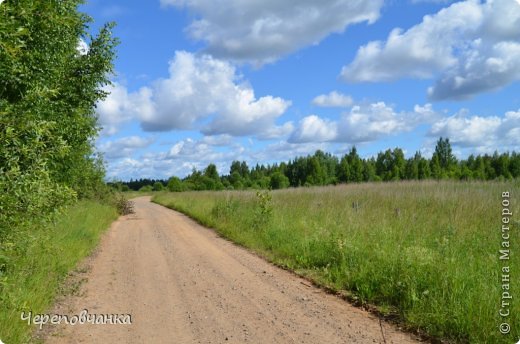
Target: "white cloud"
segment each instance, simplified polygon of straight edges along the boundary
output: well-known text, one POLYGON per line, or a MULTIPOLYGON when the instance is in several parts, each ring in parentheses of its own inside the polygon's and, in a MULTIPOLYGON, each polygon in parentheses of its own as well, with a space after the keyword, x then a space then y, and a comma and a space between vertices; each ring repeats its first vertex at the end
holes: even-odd
POLYGON ((344 113, 338 124, 338 134, 337 141, 352 143, 371 142, 386 136, 395 135, 402 132, 410 131, 420 124, 427 123, 433 119, 436 115, 429 104, 422 107, 416 105, 413 112, 397 112, 390 106, 382 102, 378 102, 371 104, 353 107, 350 112, 344 113))
POLYGON ((139 91, 130 93, 123 87, 117 84, 110 89, 111 95, 97 106, 101 124, 106 126, 109 134, 114 132, 117 125, 131 118, 138 118, 144 131, 168 131, 176 129, 199 129, 206 135, 228 134, 235 136, 255 135, 260 137, 264 135, 271 135, 275 129, 282 133, 286 132, 286 125, 279 127, 274 123, 286 110, 291 105, 290 101, 278 97, 268 96, 256 98, 253 89, 248 83, 244 82, 230 63, 216 59, 208 55, 196 56, 186 51, 176 52, 174 59, 170 62, 168 78, 155 81, 150 87, 143 87, 139 91))
POLYGON ((226 134, 222 134, 224 135, 204 136, 201 140, 201 142, 208 144, 212 146, 226 146, 232 144, 233 140, 233 136, 226 134))
POLYGON ((311 115, 302 119, 299 123, 298 127, 292 134, 288 142, 298 143, 305 142, 322 142, 331 141, 335 139, 338 135, 337 130, 337 123, 321 118, 315 115, 311 115))
MULTIPOLYGON (((233 141, 232 137, 224 135, 209 137, 204 137, 198 140, 187 138, 176 142, 167 149, 162 151, 146 152, 137 155, 137 148, 132 150, 132 154, 119 154, 107 157, 107 177, 127 180, 131 178, 161 178, 166 179, 174 175, 183 177, 191 173, 193 168, 203 170, 210 163, 216 164, 219 173, 228 173, 230 162, 234 160, 244 160, 248 159, 247 153, 242 145, 233 141)), ((100 146, 115 151, 115 147, 131 150, 129 147, 143 147, 154 140, 130 137, 100 146)))
POLYGON ((318 2, 314 0, 255 0, 251 1, 237 0, 225 0, 221 1, 207 0, 160 0, 163 6, 187 7, 191 11, 196 14, 196 18, 186 30, 192 38, 206 42, 208 52, 215 56, 261 64, 273 61, 282 56, 306 46, 318 43, 331 33, 342 33, 348 25, 363 22, 372 23, 378 19, 380 10, 383 4, 383 0, 363 1, 339 0, 322 0, 318 2))
POLYGON ((422 22, 405 31, 394 28, 385 42, 373 41, 359 48, 354 61, 342 69, 341 75, 345 81, 362 82, 389 81, 404 77, 425 78, 439 77, 428 93, 430 98, 436 100, 452 98, 454 99, 470 97, 477 93, 499 88, 520 79, 519 55, 520 37, 520 6, 516 0, 490 0, 484 3, 474 0, 455 3, 433 15, 424 17, 422 22))
POLYGON ((355 143, 372 142, 383 137, 397 134, 413 130, 417 126, 421 124, 430 123, 438 117, 437 113, 433 110, 431 104, 427 104, 423 106, 416 105, 413 111, 409 112, 397 112, 390 106, 381 101, 376 103, 357 105, 353 106, 351 110, 342 114, 341 118, 337 121, 326 120, 314 115, 306 117, 299 122, 298 126, 290 137, 289 141, 294 143, 299 142, 324 142, 329 141, 336 142, 355 143))
POLYGON ((477 151, 486 152, 493 151, 499 148, 503 149, 518 150, 520 147, 520 110, 516 111, 508 111, 503 117, 495 116, 484 117, 480 116, 469 116, 466 111, 462 111, 452 116, 444 118, 432 125, 429 135, 436 137, 442 136, 449 138, 452 143, 465 148, 476 148, 477 151))
POLYGON ((348 107, 352 105, 353 101, 352 97, 340 93, 336 91, 333 91, 328 94, 323 94, 318 96, 313 99, 312 104, 322 107, 348 107))
POLYGON ((154 105, 151 100, 152 92, 149 88, 145 87, 134 93, 128 93, 126 87, 116 82, 111 85, 107 86, 104 90, 109 93, 106 99, 98 103, 96 111, 98 116, 98 123, 103 129, 102 134, 107 135, 111 135, 116 134, 122 124, 136 118, 150 114, 155 112, 154 105))
POLYGON ((265 130, 259 135, 257 135, 257 138, 263 140, 267 140, 278 139, 284 137, 286 137, 292 133, 294 129, 294 126, 292 122, 287 122, 282 125, 275 125, 265 130))
POLYGON ((132 136, 128 137, 124 137, 116 140, 106 142, 98 145, 98 150, 105 155, 103 156, 110 160, 125 157, 130 157, 134 154, 136 150, 147 147, 154 142, 154 138, 145 138, 137 136, 132 136))
POLYGON ((84 55, 88 54, 90 48, 86 41, 80 38, 76 47, 76 49, 79 55, 84 55))
POLYGON ((330 147, 330 143, 322 142, 316 142, 294 143, 283 141, 279 141, 279 142, 271 144, 259 151, 250 153, 251 160, 259 162, 263 164, 271 162, 287 161, 298 156, 304 156, 309 154, 313 154, 316 150, 328 151, 330 147))
POLYGON ((464 99, 481 92, 489 91, 498 89, 515 81, 520 79, 520 43, 510 42, 501 42, 495 44, 491 47, 479 47, 468 52, 464 58, 464 64, 458 64, 454 69, 449 71, 431 87, 428 90, 428 95, 432 100, 452 99, 464 99))

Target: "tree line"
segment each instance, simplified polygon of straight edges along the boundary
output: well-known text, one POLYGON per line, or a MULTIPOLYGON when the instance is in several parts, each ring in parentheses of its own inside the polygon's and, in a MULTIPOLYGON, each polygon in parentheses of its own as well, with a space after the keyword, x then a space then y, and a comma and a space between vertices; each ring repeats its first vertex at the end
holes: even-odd
POLYGON ((166 180, 142 179, 123 183, 119 182, 112 185, 124 191, 128 190, 159 191, 165 189, 172 191, 241 189, 280 189, 290 187, 329 185, 341 183, 349 183, 431 179, 480 180, 511 179, 520 177, 520 154, 513 152, 478 155, 470 155, 467 159, 459 160, 454 156, 449 139, 440 137, 430 160, 424 157, 418 152, 407 160, 401 148, 390 149, 379 153, 374 157, 364 159, 360 157, 355 146, 340 158, 320 150, 311 155, 296 158, 287 162, 263 165, 256 164, 251 169, 245 161, 232 161, 228 175, 219 175, 215 164, 211 163, 202 171, 195 169, 184 179, 174 176, 166 180))

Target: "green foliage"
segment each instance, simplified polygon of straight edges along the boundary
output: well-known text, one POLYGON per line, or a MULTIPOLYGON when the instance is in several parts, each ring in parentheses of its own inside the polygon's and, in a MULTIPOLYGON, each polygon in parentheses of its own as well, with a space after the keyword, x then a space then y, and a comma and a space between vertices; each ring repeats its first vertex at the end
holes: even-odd
POLYGON ((80 200, 79 202, 63 209, 53 223, 35 223, 11 233, 11 239, 0 248, 0 339, 6 343, 31 343, 38 342, 31 338, 32 327, 28 326, 26 322, 20 321, 20 315, 22 311, 31 311, 35 313, 42 313, 49 310, 61 283, 70 271, 75 268, 79 261, 89 255, 98 242, 100 234, 109 227, 110 223, 117 218, 117 214, 112 204, 107 204, 86 200, 80 200))
POLYGON ((256 192, 257 204, 257 208, 253 217, 252 222, 252 228, 257 229, 265 229, 267 225, 271 222, 272 218, 273 212, 272 196, 270 192, 266 190, 256 192))
POLYGON ((433 156, 432 160, 438 160, 438 165, 439 163, 441 169, 446 172, 451 172, 452 167, 453 168, 457 161, 455 157, 452 153, 452 149, 448 138, 444 139, 441 137, 437 142, 433 156))
POLYGON ((273 189, 280 189, 287 188, 290 184, 289 180, 285 175, 280 172, 276 172, 271 175, 270 182, 270 187, 273 189))
POLYGON ((36 217, 46 217, 59 207, 74 200, 76 193, 69 187, 52 180, 47 164, 49 160, 56 159, 65 154, 67 149, 62 140, 56 140, 53 135, 56 124, 48 122, 25 122, 19 123, 16 129, 4 118, 0 118, 0 191, 0 243, 8 234, 7 230, 11 230, 36 217))
POLYGON ((205 170, 204 171, 204 176, 206 176, 208 178, 212 179, 217 182, 218 181, 220 181, 220 178, 215 164, 209 164, 205 170))
POLYGON ((137 191, 144 192, 149 192, 153 191, 153 187, 151 185, 147 185, 142 187, 137 191))
POLYGON ((77 197, 98 197, 100 192, 104 192, 103 183, 104 170, 100 159, 94 155, 93 140, 98 131, 96 124, 95 103, 105 96, 102 87, 108 83, 108 75, 112 70, 113 49, 116 42, 111 38, 110 25, 104 26, 96 37, 90 37, 87 33, 90 18, 76 10, 81 1, 5 1, 0 7, 0 195, 0 240, 28 219, 38 216, 45 218, 58 208, 72 201, 77 197), (80 54, 77 49, 80 38, 87 40, 90 46, 88 53, 80 54))
POLYGON ((160 182, 155 182, 153 185, 152 190, 155 191, 163 191, 164 189, 164 185, 160 182))
POLYGON ((114 204, 98 205, 83 201, 78 205, 88 212, 74 207, 63 210, 77 199, 86 198, 107 201, 113 196, 105 185, 102 159, 94 153, 94 139, 99 131, 95 114, 95 104, 105 96, 103 89, 109 82, 116 41, 111 37, 111 25, 105 25, 95 37, 88 35, 90 18, 78 11, 81 0, 59 1, 10 0, 0 4, 0 335, 6 342, 21 343, 29 330, 22 322, 16 322, 22 310, 30 307, 33 311, 40 312, 50 305, 58 282, 95 243, 99 233, 115 217, 114 204), (81 38, 89 44, 89 50, 80 54, 77 48, 81 38), (58 217, 71 216, 71 223, 58 217))
POLYGON ((185 190, 184 186, 180 178, 174 176, 170 178, 167 184, 167 189, 172 192, 180 192, 185 190))

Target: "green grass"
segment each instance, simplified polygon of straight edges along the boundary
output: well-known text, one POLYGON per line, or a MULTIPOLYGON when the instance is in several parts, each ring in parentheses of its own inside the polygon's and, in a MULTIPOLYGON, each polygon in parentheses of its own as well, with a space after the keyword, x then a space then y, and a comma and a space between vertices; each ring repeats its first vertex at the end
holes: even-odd
POLYGON ((45 312, 52 304, 60 286, 69 271, 73 270, 81 259, 89 255, 97 244, 101 233, 108 228, 111 222, 117 218, 117 214, 113 206, 104 205, 90 201, 81 201, 62 212, 54 224, 45 226, 37 225, 22 232, 16 237, 11 240, 9 255, 8 268, 0 281, 0 339, 6 343, 24 343, 30 341, 32 328, 19 318, 22 311, 37 313, 45 312))
POLYGON ((203 192, 163 193, 155 196, 154 201, 187 214, 204 224, 214 228, 222 235, 261 254, 276 263, 289 268, 335 290, 344 290, 360 302, 375 306, 382 312, 396 316, 410 328, 450 342, 491 343, 514 343, 520 338, 520 286, 520 225, 519 182, 429 182, 411 182, 345 185, 332 187, 290 189, 272 192, 272 200, 267 196, 259 197, 253 192, 203 192), (501 262, 498 257, 501 240, 501 196, 503 191, 512 191, 511 259, 508 263, 511 268, 511 286, 514 297, 509 320, 512 330, 510 335, 501 335, 498 330, 501 319, 498 314, 501 298, 501 262))

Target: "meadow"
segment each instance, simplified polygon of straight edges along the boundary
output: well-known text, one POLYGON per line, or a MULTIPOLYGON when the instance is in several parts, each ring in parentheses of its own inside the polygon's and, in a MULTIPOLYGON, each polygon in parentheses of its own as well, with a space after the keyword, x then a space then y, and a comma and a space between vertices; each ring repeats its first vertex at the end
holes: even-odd
POLYGON ((35 341, 31 334, 35 327, 28 325, 27 321, 21 321, 21 312, 40 314, 49 310, 57 295, 67 293, 63 283, 69 272, 75 269, 80 261, 91 253, 98 243, 100 236, 118 216, 115 206, 93 201, 83 200, 62 210, 53 222, 45 223, 35 221, 24 230, 18 229, 16 236, 11 238, 8 243, 2 243, 9 251, 0 252, 0 339, 6 343, 31 343, 35 341))
POLYGON ((520 257, 520 230, 518 193, 520 185, 518 181, 490 182, 424 181, 420 182, 370 183, 321 187, 299 188, 274 191, 240 191, 160 193, 154 196, 153 201, 187 214, 201 223, 214 229, 223 236, 258 253, 274 263, 290 269, 313 280, 317 284, 340 292, 353 302, 374 309, 381 314, 399 322, 410 330, 438 339, 459 343, 513 343, 520 338, 520 303, 514 295, 507 320, 511 325, 511 334, 501 335, 498 327, 503 320, 498 314, 502 292, 502 265, 507 264, 511 270, 511 294, 518 292, 520 257), (510 225, 511 256, 507 262, 500 260, 502 195, 506 191, 511 192, 510 207, 513 214, 510 225))

